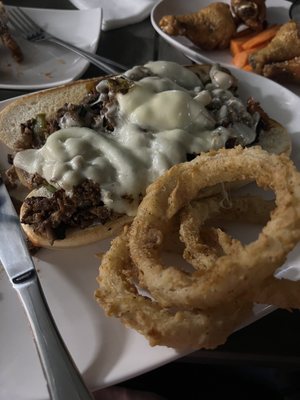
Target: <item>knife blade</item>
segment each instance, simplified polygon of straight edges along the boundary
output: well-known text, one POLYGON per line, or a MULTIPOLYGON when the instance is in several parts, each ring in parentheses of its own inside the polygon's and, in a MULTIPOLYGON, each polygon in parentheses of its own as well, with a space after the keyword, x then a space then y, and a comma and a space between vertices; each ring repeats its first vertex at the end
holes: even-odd
POLYGON ((77 400, 92 400, 93 398, 77 368, 61 337, 49 308, 41 286, 38 277, 33 261, 28 251, 25 238, 17 215, 3 180, 0 175, 0 260, 6 272, 13 287, 17 292, 24 308, 30 324, 41 363, 46 380, 48 389, 51 399, 56 400, 64 400, 68 399, 77 400))
POLYGON ((14 285, 29 277, 35 273, 35 268, 26 246, 26 242, 20 227, 19 219, 17 215, 6 188, 1 178, 0 179, 0 227, 1 225, 0 234, 0 259, 12 284, 14 285))

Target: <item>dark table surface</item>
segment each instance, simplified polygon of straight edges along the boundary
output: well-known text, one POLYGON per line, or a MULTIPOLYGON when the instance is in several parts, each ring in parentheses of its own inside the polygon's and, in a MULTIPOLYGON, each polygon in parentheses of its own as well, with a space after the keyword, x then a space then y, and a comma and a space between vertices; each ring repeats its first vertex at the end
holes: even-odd
MULTIPOLYGON (((229 338, 226 344, 213 351, 198 351, 175 362, 176 365, 185 363, 192 364, 227 366, 228 368, 237 367, 243 368, 247 367, 261 368, 300 369, 300 315, 299 311, 290 312, 281 310, 276 310, 267 316, 235 333, 229 338)), ((190 64, 190 61, 158 37, 151 25, 150 20, 146 19, 145 21, 123 28, 102 32, 98 48, 98 53, 128 66, 142 64, 152 59, 162 59, 176 61, 182 64, 190 64)), ((42 2, 33 0, 20 1, 14 0, 7 0, 5 4, 39 7, 74 9, 73 5, 66 1, 46 1, 42 2)), ((24 91, 0 89, 0 101, 25 93, 24 91)), ((84 74, 83 78, 101 75, 101 71, 91 65, 84 74)))

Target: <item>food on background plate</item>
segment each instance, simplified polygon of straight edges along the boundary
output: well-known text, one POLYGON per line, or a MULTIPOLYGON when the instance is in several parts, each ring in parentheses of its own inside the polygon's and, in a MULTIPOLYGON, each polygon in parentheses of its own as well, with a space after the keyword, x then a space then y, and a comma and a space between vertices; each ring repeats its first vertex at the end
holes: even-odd
POLYGON ((12 35, 10 30, 7 25, 8 21, 8 16, 4 6, 3 2, 0 1, 0 36, 2 43, 10 52, 14 60, 19 63, 22 62, 23 58, 23 54, 21 48, 12 35))
POLYGON ((174 16, 175 15, 167 15, 162 18, 159 23, 160 28, 166 33, 172 36, 185 36, 193 43, 203 49, 207 50, 224 49, 229 47, 230 40, 236 31, 236 25, 228 4, 220 2, 216 2, 209 5, 209 6, 202 8, 198 11, 190 14, 174 16))
POLYGON ((300 56, 292 59, 280 62, 272 62, 274 63, 264 65, 263 72, 264 76, 273 80, 283 83, 291 83, 300 84, 300 56))
POLYGON ((300 24, 292 20, 283 24, 276 24, 272 25, 258 33, 254 33, 247 30, 240 31, 236 36, 231 39, 230 46, 230 50, 233 57, 232 61, 234 65, 247 71, 254 72, 281 83, 300 83, 300 24))
POLYGON ((260 49, 265 48, 275 36, 281 25, 277 24, 270 26, 266 29, 258 33, 250 33, 246 30, 240 31, 238 35, 231 39, 230 44, 230 50, 233 57, 232 61, 235 66, 242 68, 249 71, 253 71, 253 69, 249 63, 249 59, 251 55, 260 49))
MULTIPOLYGON (((300 174, 287 155, 270 154, 259 147, 243 148, 239 146, 233 149, 222 149, 201 154, 191 162, 175 165, 149 186, 130 227, 126 227, 121 235, 113 240, 111 248, 104 256, 100 266, 98 279, 99 287, 95 293, 95 298, 108 315, 119 318, 126 325, 135 329, 146 337, 151 345, 162 345, 186 349, 214 348, 226 341, 229 335, 251 316, 254 302, 272 304, 288 309, 299 308, 299 282, 275 278, 274 274, 300 239, 300 174), (202 258, 194 257, 193 271, 183 270, 175 263, 168 265, 162 254, 165 243, 174 232, 174 227, 180 230, 180 218, 192 201, 200 201, 196 223, 201 231, 206 221, 213 217, 229 214, 248 219, 251 211, 256 221, 265 224, 257 239, 247 245, 231 239, 224 231, 215 242, 225 246, 212 262, 208 259, 207 266, 202 263, 207 254, 202 247, 202 258), (222 197, 199 199, 202 191, 209 186, 237 180, 251 180, 264 189, 271 188, 275 195, 275 208, 266 201, 253 198, 236 198, 231 205, 222 203, 222 197)), ((187 242, 190 238, 180 236, 181 240, 187 242)), ((174 248, 178 255, 178 247, 175 243, 174 248)))
POLYGON ((244 25, 254 31, 261 31, 266 25, 266 12, 267 14, 266 4, 265 0, 231 0, 231 9, 233 14, 236 19, 236 25, 244 25))
POLYGON ((266 17, 266 8, 264 0, 232 0, 230 4, 222 2, 214 2, 205 7, 201 8, 197 11, 189 14, 175 15, 166 15, 161 18, 159 25, 162 30, 169 35, 174 36, 185 36, 193 43, 200 48, 204 50, 217 50, 229 48, 231 39, 235 37, 239 28, 247 26, 248 31, 253 32, 261 31, 267 24, 265 19, 266 17))
POLYGON ((232 55, 232 65, 250 72, 254 72, 281 83, 300 83, 300 68, 299 64, 300 54, 300 33, 299 23, 291 20, 283 24, 270 24, 267 18, 267 9, 265 0, 231 0, 229 4, 221 2, 214 2, 192 13, 179 15, 164 15, 158 23, 162 31, 171 36, 184 36, 202 50, 211 51, 229 48, 232 55))
MULTIPOLYGON (((253 53, 249 57, 249 62, 252 67, 254 72, 261 74, 265 76, 271 77, 272 65, 274 63, 283 63, 277 67, 277 72, 282 67, 283 76, 290 81, 299 81, 300 79, 296 73, 284 74, 285 67, 289 65, 296 65, 299 63, 300 51, 300 24, 294 21, 290 21, 285 24, 283 24, 268 45, 253 53)), ((280 78, 280 74, 273 73, 273 78, 280 78)), ((295 72, 298 72, 296 68, 295 72)))
POLYGON ((251 98, 245 106, 238 96, 238 81, 229 71, 217 65, 194 65, 187 68, 172 62, 158 61, 135 67, 120 75, 75 82, 64 86, 29 95, 17 100, 5 108, 0 114, 1 139, 13 152, 13 166, 8 175, 13 179, 17 178, 31 191, 21 207, 21 219, 24 230, 34 245, 44 247, 69 247, 82 245, 114 235, 126 223, 132 220, 148 185, 175 164, 191 160, 199 154, 214 149, 244 146, 260 145, 269 152, 290 154, 291 146, 290 137, 285 129, 265 113, 262 107, 251 98))
POLYGON ((250 33, 246 30, 239 32, 236 36, 231 39, 230 46, 230 50, 233 57, 232 61, 234 65, 247 71, 254 72, 281 83, 300 83, 300 24, 294 21, 290 21, 283 24, 278 24, 272 25, 258 33, 250 33))

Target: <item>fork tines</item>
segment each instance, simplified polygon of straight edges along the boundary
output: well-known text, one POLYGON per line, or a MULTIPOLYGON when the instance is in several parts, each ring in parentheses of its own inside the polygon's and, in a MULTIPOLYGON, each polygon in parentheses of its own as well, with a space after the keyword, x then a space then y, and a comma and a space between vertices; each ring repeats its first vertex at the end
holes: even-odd
POLYGON ((13 8, 11 8, 8 13, 9 17, 9 23, 21 34, 26 37, 26 39, 34 38, 34 36, 43 33, 43 29, 32 20, 21 8, 17 7, 13 8))

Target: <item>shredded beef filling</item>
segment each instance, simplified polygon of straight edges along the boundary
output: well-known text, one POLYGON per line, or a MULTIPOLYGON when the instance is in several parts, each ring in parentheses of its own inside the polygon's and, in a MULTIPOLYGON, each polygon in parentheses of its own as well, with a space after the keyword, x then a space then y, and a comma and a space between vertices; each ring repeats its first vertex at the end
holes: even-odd
POLYGON ((52 197, 30 197, 25 200, 24 205, 24 213, 21 222, 25 224, 30 224, 36 233, 46 235, 48 239, 52 244, 54 240, 65 238, 67 228, 78 228, 83 229, 95 223, 100 223, 104 224, 112 218, 111 211, 105 207, 101 199, 100 186, 90 180, 86 180, 75 188, 69 197, 63 189, 57 190, 52 197))
POLYGON ((116 98, 116 93, 120 92, 124 93, 128 91, 128 87, 124 85, 124 79, 114 80, 109 80, 110 90, 106 89, 101 93, 101 100, 98 99, 100 95, 93 87, 85 97, 80 104, 67 103, 57 111, 55 115, 51 118, 46 118, 45 114, 40 114, 35 118, 30 119, 21 125, 21 133, 20 138, 15 144, 15 148, 19 151, 32 148, 35 149, 41 148, 45 143, 48 137, 54 132, 65 127, 76 126, 82 126, 94 129, 102 128, 106 130, 108 134, 114 130, 115 122, 112 110, 114 109, 116 98))
POLYGON ((268 115, 262 108, 260 105, 260 103, 255 101, 252 97, 250 97, 247 102, 247 109, 250 114, 255 114, 253 113, 258 112, 260 116, 260 118, 258 126, 258 133, 262 130, 268 130, 272 128, 272 126, 270 123, 270 119, 268 115))
POLYGON ((61 129, 60 123, 63 116, 66 115, 66 118, 72 119, 79 126, 84 125, 88 127, 92 127, 93 121, 99 114, 100 104, 93 106, 92 103, 97 99, 97 94, 93 92, 86 96, 81 105, 77 105, 66 103, 63 107, 58 110, 53 118, 46 118, 45 114, 40 114, 33 118, 21 124, 21 132, 20 139, 15 144, 15 148, 19 151, 32 148, 35 149, 41 148, 45 143, 48 137, 54 132, 61 129))

